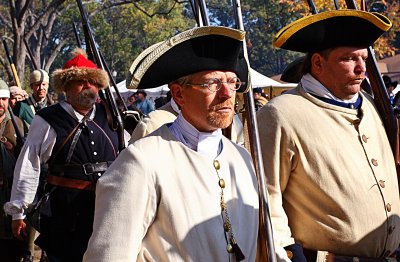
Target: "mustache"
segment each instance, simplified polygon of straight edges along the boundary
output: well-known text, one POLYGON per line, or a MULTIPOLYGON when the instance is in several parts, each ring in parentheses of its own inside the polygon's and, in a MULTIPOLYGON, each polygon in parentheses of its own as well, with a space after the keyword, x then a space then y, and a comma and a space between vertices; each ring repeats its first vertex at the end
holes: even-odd
POLYGON ((232 101, 228 100, 225 101, 215 105, 210 108, 210 111, 216 111, 222 108, 224 108, 228 107, 232 109, 234 108, 234 105, 232 101))
POLYGON ((93 91, 89 89, 86 89, 82 91, 81 94, 82 96, 86 96, 92 98, 98 97, 97 96, 97 92, 93 92, 93 91))

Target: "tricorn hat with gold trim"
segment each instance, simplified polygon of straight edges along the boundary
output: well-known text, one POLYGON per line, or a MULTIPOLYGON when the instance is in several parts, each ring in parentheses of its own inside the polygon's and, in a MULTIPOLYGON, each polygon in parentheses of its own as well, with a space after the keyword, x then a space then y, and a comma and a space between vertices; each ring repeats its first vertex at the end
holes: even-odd
POLYGON ((144 50, 134 61, 130 68, 127 80, 127 86, 131 89, 144 89, 157 87, 171 82, 185 76, 198 72, 210 70, 227 70, 235 72, 242 81, 247 83, 237 91, 242 92, 246 91, 250 83, 249 72, 249 67, 243 51, 244 31, 224 27, 214 26, 208 26, 191 29, 183 32, 163 42, 158 43, 144 50))
POLYGON ((335 10, 320 13, 302 18, 288 25, 279 31, 275 37, 273 43, 274 46, 284 49, 306 53, 342 46, 368 47, 384 33, 390 29, 392 25, 391 21, 383 15, 378 13, 373 13, 357 10, 335 10))

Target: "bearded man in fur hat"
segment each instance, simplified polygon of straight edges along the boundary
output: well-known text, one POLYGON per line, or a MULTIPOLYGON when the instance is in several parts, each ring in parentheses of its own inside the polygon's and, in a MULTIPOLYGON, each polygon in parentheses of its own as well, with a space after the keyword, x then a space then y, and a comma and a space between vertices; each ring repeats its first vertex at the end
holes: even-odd
POLYGON ((17 161, 12 189, 11 200, 5 206, 5 211, 13 217, 12 227, 14 235, 18 238, 23 238, 26 227, 24 220, 27 208, 33 202, 38 183, 41 164, 48 163, 49 169, 45 191, 50 193, 50 197, 41 213, 40 234, 35 243, 46 251, 49 261, 81 261, 92 231, 92 225, 94 212, 95 186, 98 179, 117 156, 118 152, 118 141, 117 134, 109 128, 107 120, 105 106, 96 102, 99 91, 108 85, 108 77, 105 71, 98 69, 94 63, 87 59, 82 51, 78 49, 71 60, 67 61, 63 68, 55 71, 52 76, 52 85, 55 90, 66 94, 66 100, 38 111, 32 122, 28 137, 17 161))

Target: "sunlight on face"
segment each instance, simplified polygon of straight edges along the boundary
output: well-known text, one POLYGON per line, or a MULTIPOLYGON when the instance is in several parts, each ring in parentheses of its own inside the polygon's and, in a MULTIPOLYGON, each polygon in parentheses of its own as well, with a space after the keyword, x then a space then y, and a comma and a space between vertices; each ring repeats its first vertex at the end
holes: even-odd
MULTIPOLYGON (((182 100, 177 99, 180 104, 182 113, 186 120, 202 132, 211 132, 216 130, 219 128, 226 128, 232 123, 234 112, 234 104, 236 91, 232 91, 227 84, 223 83, 220 90, 214 92, 210 91, 207 87, 186 85, 181 86, 182 100)), ((212 78, 216 78, 223 82, 225 82, 229 79, 236 77, 235 73, 228 71, 205 71, 194 74, 189 77, 189 82, 192 84, 201 84, 205 83, 212 78)))
POLYGON ((366 60, 368 56, 367 49, 354 47, 340 47, 332 49, 326 56, 321 56, 319 68, 319 72, 315 73, 313 70, 313 75, 329 90, 337 97, 341 99, 350 99, 361 90, 361 84, 365 77, 366 67, 366 60))

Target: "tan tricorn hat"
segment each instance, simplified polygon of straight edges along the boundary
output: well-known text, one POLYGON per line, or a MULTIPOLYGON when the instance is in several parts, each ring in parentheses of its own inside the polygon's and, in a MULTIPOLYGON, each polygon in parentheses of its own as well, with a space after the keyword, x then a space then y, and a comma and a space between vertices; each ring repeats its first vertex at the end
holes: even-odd
POLYGON ((130 68, 127 80, 127 86, 131 89, 144 89, 157 87, 171 82, 185 76, 198 72, 210 70, 226 70, 235 72, 238 77, 245 83, 237 92, 247 91, 250 84, 249 68, 248 63, 244 56, 243 47, 245 32, 240 30, 217 26, 206 26, 192 29, 183 32, 163 42, 158 43, 145 50, 135 59, 130 68))

